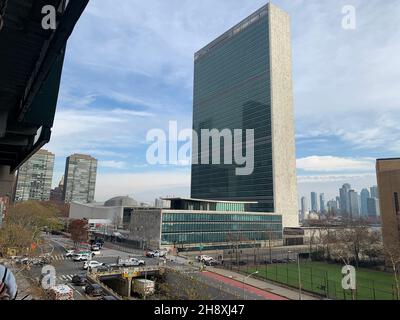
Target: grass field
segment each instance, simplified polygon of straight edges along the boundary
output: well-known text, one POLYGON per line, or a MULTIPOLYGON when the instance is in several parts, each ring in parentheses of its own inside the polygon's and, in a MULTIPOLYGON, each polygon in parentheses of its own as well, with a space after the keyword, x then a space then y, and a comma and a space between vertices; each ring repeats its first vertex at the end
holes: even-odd
MULTIPOLYGON (((352 293, 349 291, 344 291, 341 284, 343 277, 341 271, 343 266, 334 264, 329 264, 321 262, 301 262, 300 267, 301 272, 302 288, 307 291, 323 295, 332 299, 352 300, 352 293)), ((357 289, 354 295, 357 300, 394 300, 397 298, 394 278, 392 274, 361 268, 357 270, 357 289)), ((254 267, 246 267, 242 270, 250 274, 258 270, 259 272, 258 277, 271 280, 297 288, 299 287, 298 270, 297 262, 289 264, 276 264, 254 267)))

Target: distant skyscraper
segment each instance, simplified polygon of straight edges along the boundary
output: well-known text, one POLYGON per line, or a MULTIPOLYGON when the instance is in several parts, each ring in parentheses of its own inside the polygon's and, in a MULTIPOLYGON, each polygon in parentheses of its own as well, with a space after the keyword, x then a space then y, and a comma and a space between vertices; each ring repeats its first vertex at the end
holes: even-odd
POLYGON ((328 210, 329 213, 335 215, 335 217, 338 213, 338 204, 337 200, 331 200, 327 202, 327 206, 328 210))
POLYGON ((64 193, 63 197, 64 201, 68 203, 73 201, 83 203, 89 203, 94 201, 97 170, 97 160, 91 156, 78 154, 74 154, 67 158, 66 163, 64 179, 64 193))
MULTIPOLYGON (((233 201, 249 201, 259 203, 248 206, 251 211, 282 214, 284 227, 295 227, 299 225, 296 174, 294 118, 293 101, 290 23, 289 15, 272 4, 268 4, 229 30, 195 54, 194 71, 193 130, 199 134, 198 146, 210 145, 209 141, 202 141, 201 130, 213 130, 254 130, 254 170, 252 174, 239 176, 236 172, 237 165, 224 164, 224 152, 221 152, 221 165, 216 165, 204 160, 210 153, 199 148, 198 164, 194 163, 192 167, 191 188, 191 198, 233 201)), ((228 139, 224 139, 224 143, 232 144, 228 139)))
POLYGON ((367 201, 367 210, 368 214, 366 214, 370 217, 376 217, 378 216, 379 206, 379 200, 375 198, 368 198, 367 201))
POLYGON ((52 182, 55 155, 47 150, 42 149, 32 156, 26 163, 22 165, 18 172, 15 196, 15 201, 19 202, 20 201, 34 200, 39 201, 49 201, 52 182))
POLYGON ((318 196, 316 192, 311 192, 311 210, 313 213, 317 213, 318 211, 318 196))
POLYGON ((323 193, 321 194, 320 195, 320 211, 323 215, 326 211, 325 202, 325 194, 323 193))
POLYGON ((350 213, 350 209, 349 192, 351 188, 350 184, 344 184, 342 188, 339 190, 340 194, 340 209, 342 216, 347 217, 350 213))
POLYGON ((60 181, 58 186, 50 191, 50 200, 53 201, 58 202, 62 202, 63 200, 64 180, 64 176, 63 176, 60 181))
POLYGON ((349 213, 351 218, 355 219, 359 218, 359 202, 358 193, 354 190, 350 190, 348 194, 349 198, 349 204, 350 208, 349 213))
POLYGON ((370 193, 371 198, 375 198, 379 199, 378 188, 377 186, 374 186, 370 188, 370 192, 371 194, 370 193))
POLYGON ((370 198, 370 194, 368 190, 369 189, 363 189, 361 192, 361 215, 364 216, 368 216, 368 198, 370 198))
POLYGON ((306 217, 309 211, 309 209, 307 199, 306 197, 302 197, 301 200, 301 211, 302 219, 304 220, 306 217))

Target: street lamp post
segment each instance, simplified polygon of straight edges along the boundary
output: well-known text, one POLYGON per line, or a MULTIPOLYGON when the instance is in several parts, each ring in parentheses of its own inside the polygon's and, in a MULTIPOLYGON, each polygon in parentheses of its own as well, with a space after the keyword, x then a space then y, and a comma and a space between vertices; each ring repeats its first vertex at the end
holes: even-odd
POLYGON ((250 278, 252 276, 259 273, 259 271, 256 271, 254 272, 243 279, 243 300, 245 300, 245 286, 246 280, 250 278))
MULTIPOLYGON (((301 273, 300 260, 300 256, 298 252, 297 255, 297 260, 298 276, 299 294, 299 300, 302 300, 302 290, 301 273)), ((289 254, 294 252, 290 251, 288 251, 288 257, 287 255, 288 263, 289 263, 290 256, 289 254)))
POLYGON ((297 253, 297 258, 298 270, 299 286, 299 300, 302 300, 302 286, 301 277, 300 260, 300 255, 301 254, 297 253))

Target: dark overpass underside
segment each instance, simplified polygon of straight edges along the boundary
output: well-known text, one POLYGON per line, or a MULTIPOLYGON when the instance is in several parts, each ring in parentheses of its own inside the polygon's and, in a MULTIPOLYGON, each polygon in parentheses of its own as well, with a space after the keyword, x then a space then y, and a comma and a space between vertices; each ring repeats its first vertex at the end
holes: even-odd
POLYGON ((67 41, 89 0, 0 0, 0 196, 8 194, 1 183, 9 183, 9 179, 20 166, 45 144, 49 142, 55 114, 66 45, 67 41), (42 21, 47 13, 42 14, 42 8, 47 5, 53 5, 57 10, 57 28, 46 30, 42 27, 42 21))

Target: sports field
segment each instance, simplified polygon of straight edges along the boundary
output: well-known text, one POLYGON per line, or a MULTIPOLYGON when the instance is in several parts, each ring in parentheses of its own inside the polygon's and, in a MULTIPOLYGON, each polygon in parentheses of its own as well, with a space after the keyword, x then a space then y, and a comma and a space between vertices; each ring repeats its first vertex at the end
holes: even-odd
MULTIPOLYGON (((343 276, 341 273, 342 265, 324 263, 322 262, 307 262, 300 263, 301 284, 304 290, 320 294, 331 299, 342 299, 350 300, 354 298, 358 300, 397 300, 397 294, 394 276, 388 273, 361 268, 357 269, 356 278, 357 288, 356 292, 346 291, 342 289, 342 282, 343 276)), ((297 263, 292 263, 288 264, 272 264, 255 267, 243 267, 243 271, 250 274, 258 270, 259 272, 256 277, 264 278, 297 288, 299 287, 298 267, 297 263)))

